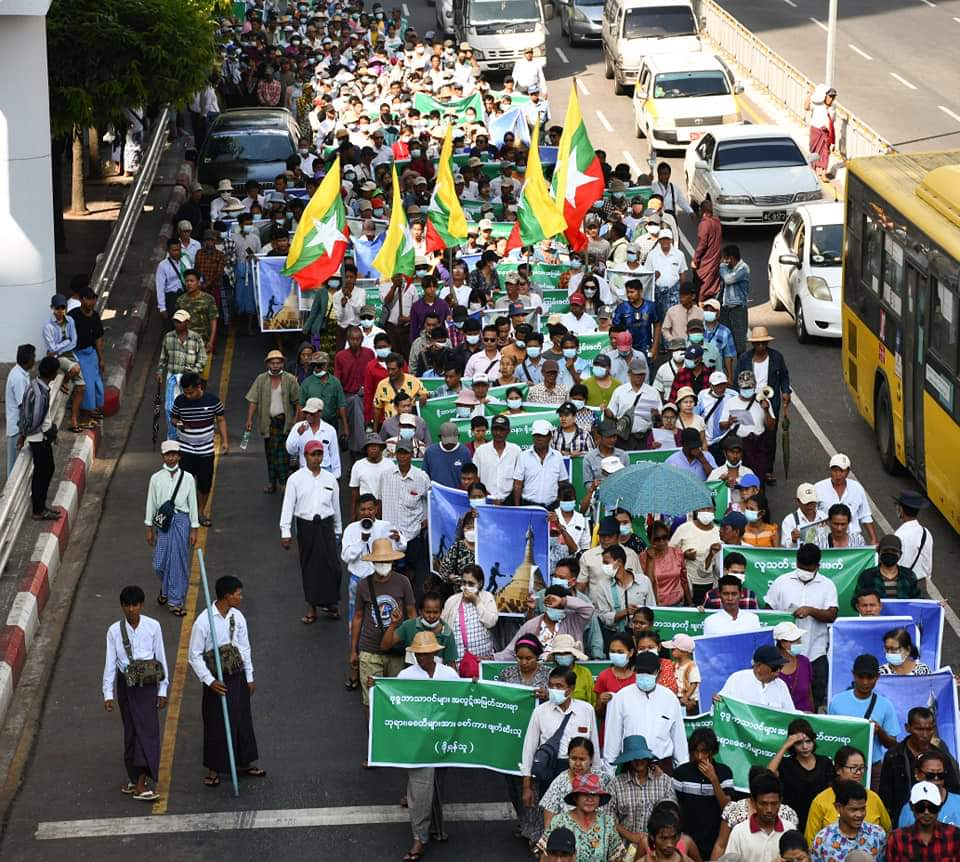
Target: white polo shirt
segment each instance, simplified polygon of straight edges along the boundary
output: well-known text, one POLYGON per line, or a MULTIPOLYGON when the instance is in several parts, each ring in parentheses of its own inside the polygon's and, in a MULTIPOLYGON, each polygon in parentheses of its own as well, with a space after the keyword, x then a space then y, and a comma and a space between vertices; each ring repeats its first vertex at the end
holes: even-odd
POLYGON ((750 611, 740 609, 735 619, 727 611, 720 609, 708 615, 703 626, 703 636, 714 636, 745 632, 759 631, 762 627, 758 616, 750 611))
POLYGON ((513 479, 522 481, 521 497, 525 500, 542 505, 548 505, 556 500, 559 482, 567 480, 568 476, 564 458, 557 450, 550 448, 542 461, 533 449, 524 450, 518 459, 514 472, 513 479))
POLYGON ((933 534, 920 524, 918 520, 911 520, 904 523, 895 531, 895 535, 901 540, 902 548, 901 565, 912 568, 918 579, 929 578, 932 574, 933 534))
MULTIPOLYGON (((791 573, 782 575, 773 582, 765 598, 766 604, 772 609, 791 613, 801 606, 806 606, 824 610, 838 607, 838 593, 834 583, 818 572, 811 581, 803 583, 797 570, 791 573)), ((804 648, 804 653, 811 662, 826 654, 828 645, 829 624, 817 621, 811 615, 794 621, 805 632, 801 643, 804 648)))
POLYGON ((780 829, 775 828, 769 834, 760 828, 752 828, 753 816, 735 826, 731 831, 726 850, 730 854, 738 854, 738 858, 755 862, 775 862, 780 858, 779 842, 788 826, 778 819, 777 825, 780 829))
POLYGON ((493 499, 499 501, 505 500, 512 494, 513 488, 514 473, 522 451, 517 444, 506 441, 502 453, 498 453, 492 440, 477 447, 473 456, 473 462, 478 470, 480 482, 485 485, 493 499))
POLYGON ((718 694, 749 704, 790 712, 797 712, 785 681, 777 678, 768 683, 762 683, 756 676, 752 667, 732 673, 718 694))
POLYGON ((815 488, 819 504, 824 511, 828 511, 831 506, 837 503, 844 503, 851 511, 850 533, 861 533, 861 523, 872 523, 873 519, 871 510, 863 487, 858 481, 847 478, 846 485, 842 499, 838 494, 829 477, 816 483, 815 488))
POLYGON ((606 712, 603 760, 609 769, 613 771, 612 761, 621 754, 623 741, 628 736, 640 735, 644 736, 650 749, 658 760, 670 757, 677 763, 688 762, 689 752, 679 700, 670 690, 659 684, 650 693, 642 692, 634 683, 618 691, 608 704, 606 712))

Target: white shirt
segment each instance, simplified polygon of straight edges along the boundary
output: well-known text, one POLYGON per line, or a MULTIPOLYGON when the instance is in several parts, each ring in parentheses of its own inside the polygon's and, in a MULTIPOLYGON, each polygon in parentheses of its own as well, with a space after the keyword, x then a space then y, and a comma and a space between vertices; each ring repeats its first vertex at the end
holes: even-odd
MULTIPOLYGON (((808 520, 799 508, 786 515, 781 522, 780 538, 782 547, 789 548, 796 548, 804 541, 803 530, 814 524, 822 523, 827 517, 825 509, 818 503, 813 520, 808 520), (794 542, 791 537, 793 529, 799 529, 801 533, 800 541, 794 542)), ((815 542, 816 528, 812 528, 810 537, 808 541, 815 542)))
POLYGON ((743 422, 735 422, 724 434, 732 431, 742 438, 762 435, 765 430, 765 417, 770 410, 769 415, 773 415, 770 406, 766 412, 759 403, 759 399, 754 399, 748 408, 749 399, 745 399, 738 395, 734 395, 726 400, 718 410, 720 414, 720 421, 730 421, 732 411, 745 411, 749 409, 750 425, 743 422))
POLYGON ((567 707, 556 706, 548 701, 537 706, 532 713, 524 739, 521 772, 522 776, 531 776, 533 758, 537 748, 558 730, 566 714, 570 713, 571 717, 567 722, 560 743, 558 758, 566 758, 570 740, 579 736, 585 736, 593 742, 595 750, 599 750, 599 744, 595 712, 592 706, 586 702, 571 698, 567 707))
POLYGON ((789 689, 783 680, 776 678, 765 684, 758 680, 752 667, 731 673, 719 694, 748 704, 766 707, 792 713, 796 711, 789 689))
POLYGON ((478 373, 484 373, 491 378, 499 378, 500 357, 499 350, 493 358, 489 357, 484 350, 480 350, 469 358, 467 362, 462 376, 467 379, 471 379, 478 373))
POLYGON ((472 459, 478 470, 480 482, 485 485, 493 499, 500 501, 507 499, 512 494, 514 474, 522 451, 517 444, 506 441, 502 453, 498 453, 492 441, 483 444, 476 449, 472 459))
POLYGON ((670 690, 658 684, 651 693, 642 692, 635 684, 627 686, 616 693, 607 705, 605 724, 605 738, 603 750, 603 762, 613 771, 612 761, 621 754, 623 739, 635 735, 644 736, 650 749, 658 760, 672 756, 675 763, 686 763, 689 759, 688 747, 679 700, 670 690))
POLYGON ((286 442, 286 449, 289 455, 297 457, 300 469, 306 467, 306 459, 303 448, 312 440, 319 440, 324 446, 322 464, 322 469, 330 474, 336 479, 341 478, 341 460, 337 435, 333 426, 321 420, 317 429, 313 430, 309 424, 305 421, 295 423, 288 434, 286 442), (305 424, 307 429, 301 434, 298 430, 305 424))
MULTIPOLYGON (((765 598, 766 604, 772 609, 791 613, 799 607, 804 606, 825 610, 838 607, 838 593, 834 583, 819 573, 806 583, 802 582, 797 571, 779 576, 772 584, 765 598)), ((795 621, 805 635, 801 641, 805 654, 811 662, 827 653, 829 624, 817 621, 811 615, 795 621)))
POLYGON ((347 300, 346 306, 341 303, 345 295, 341 289, 331 297, 338 327, 345 328, 352 325, 360 326, 360 310, 366 303, 365 291, 355 287, 347 300))
POLYGON ((158 310, 166 312, 166 298, 168 293, 175 294, 181 292, 184 288, 182 277, 182 272, 192 267, 192 261, 184 261, 183 256, 176 262, 168 255, 158 264, 155 273, 155 282, 158 310))
POLYGON ((757 631, 762 628, 759 618, 756 614, 739 608, 737 618, 732 617, 727 611, 721 609, 709 614, 704 621, 703 630, 703 636, 715 636, 735 633, 757 631))
POLYGON ((704 420, 707 435, 708 443, 711 444, 721 439, 726 433, 719 428, 719 424, 722 414, 724 403, 735 397, 734 393, 727 391, 719 399, 708 387, 699 392, 696 411, 704 420))
POLYGON ((657 181, 651 184, 651 193, 660 195, 663 199, 663 206, 664 210, 673 212, 680 211, 691 215, 693 211, 682 188, 676 182, 670 181, 665 185, 657 181))
POLYGON ((769 355, 762 360, 753 359, 752 365, 756 381, 756 388, 759 393, 767 384, 769 373, 769 355))
POLYGON ((556 500, 559 482, 568 480, 568 476, 564 458, 557 450, 549 448, 543 461, 533 449, 524 450, 517 460, 513 479, 523 481, 521 495, 524 500, 546 506, 556 500))
POLYGON ((922 526, 918 520, 914 519, 905 522, 895 531, 895 535, 901 540, 902 550, 900 564, 912 568, 918 579, 929 578, 932 574, 933 535, 928 529, 922 526))
POLYGON ((415 659, 413 663, 408 665, 398 673, 396 678, 403 679, 454 681, 462 681, 455 669, 438 660, 435 665, 434 672, 432 676, 422 669, 415 659))
POLYGON ((655 287, 671 287, 679 283, 682 274, 688 269, 684 255, 675 246, 671 246, 670 251, 665 254, 659 244, 649 252, 643 268, 648 273, 660 273, 655 278, 655 287))
POLYGON ((831 506, 837 503, 844 503, 851 511, 851 520, 849 526, 849 533, 862 533, 861 523, 873 523, 872 513, 863 486, 857 481, 847 477, 846 484, 842 499, 837 493, 829 477, 816 483, 815 487, 818 501, 824 510, 828 511, 831 506))
MULTIPOLYGON (((377 518, 365 540, 360 521, 355 521, 347 526, 343 534, 341 542, 341 558, 352 576, 364 577, 374 572, 373 563, 360 559, 371 551, 373 541, 377 539, 390 538, 390 534, 395 528, 388 522, 377 518)), ((394 549, 401 552, 406 550, 406 541, 401 532, 399 541, 391 539, 394 549)))
POLYGON ((779 831, 775 829, 768 833, 761 828, 755 832, 750 831, 750 819, 736 825, 731 831, 726 850, 730 854, 749 862, 775 862, 780 858, 779 849, 779 843, 786 829, 790 829, 790 824, 784 823, 784 831, 779 831))
POLYGON ((370 462, 366 457, 355 462, 352 467, 349 479, 349 487, 358 489, 359 495, 372 494, 379 499, 380 495, 382 476, 393 468, 394 463, 384 457, 377 463, 370 462))
MULTIPOLYGON (((402 316, 409 319, 411 306, 420 298, 417 288, 412 284, 404 288, 397 288, 394 295, 387 322, 397 325, 401 310, 400 306, 402 303, 402 316)), ((392 289, 392 283, 388 282, 380 285, 380 291, 381 299, 385 299, 392 289)))
POLYGON ((342 533, 342 526, 339 497, 339 486, 335 479, 328 473, 321 469, 316 475, 304 467, 293 473, 289 478, 285 489, 280 520, 281 538, 290 538, 293 517, 311 521, 316 515, 323 519, 334 517, 334 529, 336 534, 342 533))
MULTIPOLYGON (((556 512, 560 525, 564 528, 577 545, 578 551, 573 553, 589 549, 592 539, 590 526, 585 516, 576 510, 570 513, 570 521, 566 520, 566 513, 561 512, 558 507, 556 512)), ((563 548, 568 550, 565 542, 559 537, 555 540, 562 544, 563 548)))
POLYGON ((578 318, 571 311, 561 315, 560 323, 566 327, 568 331, 576 335, 597 333, 598 329, 596 320, 593 316, 586 312, 578 318))
POLYGON ((546 95, 546 82, 543 69, 545 60, 535 58, 531 60, 522 57, 515 62, 511 74, 516 88, 524 90, 535 85, 539 86, 541 98, 546 95))
POLYGON ((5 388, 6 432, 8 437, 16 437, 18 433, 19 409, 30 381, 30 373, 15 363, 9 373, 6 381, 5 388))
POLYGON ((158 697, 166 697, 169 683, 169 673, 166 660, 161 626, 155 619, 142 615, 135 629, 124 619, 113 623, 108 629, 106 636, 106 655, 102 683, 103 700, 113 700, 115 696, 116 671, 123 671, 129 664, 121 633, 121 624, 125 626, 134 660, 148 660, 155 659, 163 665, 165 679, 158 684, 158 697))
MULTIPOLYGON (((232 643, 239 650, 243 663, 247 684, 254 682, 254 672, 246 622, 242 613, 235 608, 229 609, 224 617, 219 610, 214 604, 212 611, 218 647, 232 643), (234 617, 234 628, 233 637, 231 642, 229 619, 234 617)), ((194 622, 189 643, 189 663, 195 674, 203 684, 209 686, 216 678, 209 670, 203 658, 204 653, 214 648, 210 632, 209 614, 201 611, 194 622)))
POLYGON ((634 412, 632 428, 632 433, 637 434, 647 433, 651 426, 651 410, 660 410, 662 405, 660 393, 652 386, 645 382, 638 391, 629 383, 624 383, 615 390, 608 404, 608 408, 613 415, 619 419, 626 415, 632 408, 634 412))

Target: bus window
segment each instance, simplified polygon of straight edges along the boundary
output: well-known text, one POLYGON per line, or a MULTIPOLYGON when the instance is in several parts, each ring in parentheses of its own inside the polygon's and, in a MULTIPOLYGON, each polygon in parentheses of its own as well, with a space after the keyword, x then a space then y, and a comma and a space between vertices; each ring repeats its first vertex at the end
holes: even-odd
POLYGON ((868 214, 863 215, 861 277, 862 283, 876 294, 880 293, 880 278, 882 255, 882 226, 868 214))
POLYGON ((957 340, 958 326, 958 296, 945 284, 933 282, 933 307, 931 311, 930 349, 952 374, 958 374, 958 344, 957 340))
POLYGON ((897 315, 902 315, 903 275, 903 250, 893 239, 890 235, 886 234, 884 238, 883 281, 883 299, 897 315))

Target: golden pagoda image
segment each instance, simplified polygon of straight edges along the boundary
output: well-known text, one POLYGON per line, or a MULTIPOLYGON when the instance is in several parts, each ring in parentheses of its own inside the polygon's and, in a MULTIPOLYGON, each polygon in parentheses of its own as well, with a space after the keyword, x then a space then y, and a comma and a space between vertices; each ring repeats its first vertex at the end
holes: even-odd
POLYGON ((295 282, 291 281, 291 289, 282 306, 275 313, 269 307, 264 315, 263 328, 267 330, 283 330, 298 329, 302 326, 299 308, 299 296, 295 282))
POLYGON ((525 613, 527 609, 527 599, 530 594, 544 588, 545 584, 540 569, 533 561, 533 546, 534 532, 531 523, 527 530, 523 561, 516 568, 510 581, 497 595, 497 605, 498 611, 506 613, 525 613))

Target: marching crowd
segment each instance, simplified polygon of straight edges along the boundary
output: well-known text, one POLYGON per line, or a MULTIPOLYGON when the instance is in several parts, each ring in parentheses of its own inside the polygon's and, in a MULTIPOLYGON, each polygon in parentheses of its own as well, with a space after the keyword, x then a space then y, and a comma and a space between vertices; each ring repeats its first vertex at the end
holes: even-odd
MULTIPOLYGON (((798 484, 793 511, 775 520, 765 493, 774 483, 778 431, 790 408, 790 373, 764 326, 748 327, 749 270, 706 204, 698 213, 698 243, 690 261, 675 241, 690 207, 664 163, 653 181, 597 155, 598 181, 581 220, 559 235, 517 245, 528 148, 559 146, 565 129, 553 125, 541 65, 526 56, 498 92, 482 76, 468 45, 413 31, 399 10, 352 3, 254 3, 243 18, 224 18, 215 96, 201 104, 286 106, 300 123, 300 149, 269 190, 249 181, 241 193, 224 177, 207 215, 199 185, 182 211, 156 277, 158 309, 170 320, 156 373, 169 433, 161 446, 163 467, 150 478, 144 523, 160 585, 157 600, 177 616, 187 615, 187 584, 198 531, 208 525, 216 448, 230 450, 225 406, 206 383, 222 329, 256 310, 248 271, 257 255, 287 256, 308 199, 338 157, 344 207, 361 227, 349 259, 312 294, 301 343, 278 342, 245 395, 243 441, 263 440, 268 494, 280 493, 280 543, 299 554, 306 625, 348 614, 346 689, 359 690, 366 715, 377 678, 476 679, 483 659, 508 662, 498 679, 529 688, 537 701, 523 744, 520 775, 504 777, 519 840, 550 862, 615 862, 622 859, 815 862, 948 860, 960 857, 960 773, 926 703, 913 704, 903 728, 889 699, 873 691, 880 676, 929 674, 908 629, 894 626, 842 672, 851 686, 829 698, 827 655, 831 627, 840 612, 837 588, 819 565, 826 549, 876 546, 877 564, 861 573, 854 599, 858 615, 878 616, 886 599, 921 599, 933 570, 933 536, 918 520, 927 500, 906 491, 897 500, 897 533, 878 536, 864 488, 850 477, 851 459, 837 452, 818 481, 798 484), (749 793, 738 792, 713 729, 686 730, 684 718, 705 713, 695 639, 658 633, 659 608, 706 610, 705 636, 759 630, 761 608, 788 613, 744 668, 732 668, 718 695, 791 715, 781 750, 749 772, 749 793), (525 620, 498 612, 495 575, 476 564, 477 524, 488 505, 540 507, 548 512, 550 555, 544 590, 530 592, 525 620), (713 499, 692 511, 634 511, 599 499, 639 453, 672 449, 664 468, 699 484, 721 482, 729 505, 718 513, 713 499), (440 143, 453 123, 454 184, 469 217, 463 242, 439 250, 430 242, 440 143), (380 275, 360 249, 378 240, 394 207, 403 207, 415 253, 415 271, 380 275), (871 753, 847 746, 826 758, 808 717, 822 713, 868 718, 876 729, 871 753), (449 548, 430 552, 427 496, 434 485, 460 489, 469 501, 449 548), (738 548, 789 548, 795 567, 776 578, 762 599, 745 585, 747 558, 738 548), (450 401, 449 420, 432 427, 423 416, 434 397, 450 401), (496 120, 518 105, 525 123, 499 135, 496 120), (563 302, 547 302, 538 273, 550 270, 563 302), (402 199, 390 196, 390 171, 397 166, 402 199), (596 677, 582 664, 590 658, 610 662, 596 677), (415 109, 414 94, 427 94, 439 108, 415 109), (599 334, 600 350, 581 351, 581 339, 599 334), (528 427, 531 446, 513 442, 528 427), (568 468, 582 465, 582 488, 568 468)), ((261 777, 251 706, 255 676, 240 579, 219 577, 212 616, 196 615, 188 664, 203 685, 204 783, 215 787, 229 768, 220 697, 228 700, 237 765, 244 774, 261 777)), ((161 727, 169 674, 158 622, 144 615, 145 590, 130 585, 120 595, 123 618, 109 629, 102 695, 123 716, 127 793, 137 800, 156 800, 161 727)), ((411 768, 404 798, 413 830, 407 861, 444 839, 441 767, 411 768)), ((214 111, 190 111, 198 137, 214 111)))

